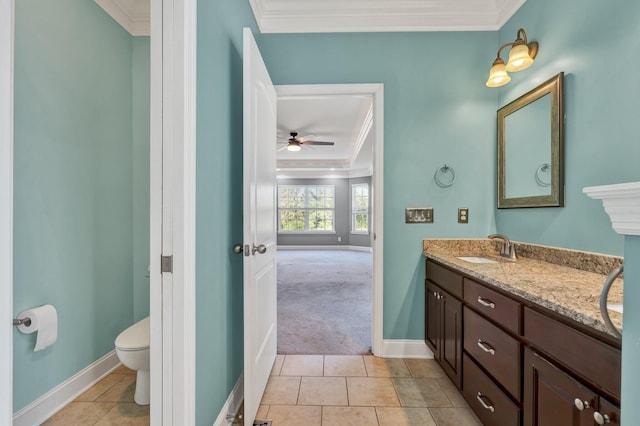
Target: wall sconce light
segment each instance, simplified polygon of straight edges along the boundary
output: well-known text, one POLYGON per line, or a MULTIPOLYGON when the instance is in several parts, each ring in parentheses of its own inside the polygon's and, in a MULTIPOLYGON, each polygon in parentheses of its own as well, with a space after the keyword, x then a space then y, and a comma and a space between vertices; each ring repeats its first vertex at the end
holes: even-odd
POLYGON ((494 61, 490 70, 489 78, 485 85, 489 87, 498 87, 507 84, 511 79, 507 72, 514 72, 523 70, 527 68, 533 63, 538 51, 539 46, 537 42, 528 42, 525 30, 520 28, 517 33, 517 37, 514 42, 505 44, 499 48, 496 59, 494 61), (500 56, 501 51, 507 46, 511 47, 507 64, 506 65, 500 56))

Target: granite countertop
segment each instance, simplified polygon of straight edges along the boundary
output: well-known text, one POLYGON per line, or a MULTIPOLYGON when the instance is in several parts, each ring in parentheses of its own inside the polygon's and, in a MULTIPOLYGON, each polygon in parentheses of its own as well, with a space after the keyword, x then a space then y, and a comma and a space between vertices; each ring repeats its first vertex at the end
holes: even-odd
MULTIPOLYGON (((515 242, 518 258, 515 262, 499 256, 500 241, 485 239, 424 239, 423 244, 423 255, 445 265, 561 314, 583 324, 613 336, 613 334, 604 323, 599 308, 600 292, 607 275, 624 261, 621 257, 515 242), (479 256, 500 261, 497 263, 471 263, 457 258, 457 256, 479 256)), ((610 288, 608 304, 621 304, 623 300, 623 280, 619 277, 610 288)), ((609 314, 614 325, 622 331, 622 314, 609 309, 609 314)))

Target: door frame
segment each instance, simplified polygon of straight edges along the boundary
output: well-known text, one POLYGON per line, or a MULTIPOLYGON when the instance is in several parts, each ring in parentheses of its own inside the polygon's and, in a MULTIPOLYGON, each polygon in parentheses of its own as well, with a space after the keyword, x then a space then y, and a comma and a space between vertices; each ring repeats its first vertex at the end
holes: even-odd
POLYGON ((13 341, 13 325, 10 325, 13 318, 13 235, 13 98, 13 63, 14 35, 14 0, 0 0, 0 235, 4 236, 0 238, 0 324, 5 324, 0 327, 0 346, 5 347, 0 353, 0 424, 11 424, 13 416, 13 341))
POLYGON ((384 205, 383 201, 384 179, 383 173, 384 169, 384 85, 380 83, 367 83, 363 84, 321 84, 299 85, 275 85, 278 98, 288 96, 302 96, 360 95, 373 96, 373 124, 372 129, 374 133, 373 152, 373 167, 371 196, 372 210, 372 223, 371 230, 373 234, 372 243, 373 256, 372 315, 372 353, 377 356, 384 357, 383 332, 383 286, 384 282, 383 259, 384 240, 383 235, 383 221, 384 205))
POLYGON ((151 425, 195 425, 195 302, 196 277, 195 273, 196 119, 196 76, 197 0, 151 0, 151 37, 150 162, 150 287, 151 425), (161 272, 161 256, 172 256, 172 272, 161 272))
MULTIPOLYGON (((151 18, 150 181, 150 311, 152 316, 151 329, 151 425, 195 424, 195 311, 195 200, 196 72, 196 0, 151 0, 151 18), (174 255, 173 274, 160 274, 160 253, 174 255)), ((0 325, 0 346, 5 347, 0 355, 0 424, 11 424, 13 419, 13 326, 9 325, 13 315, 13 236, 13 118, 14 20, 15 0, 0 0, 0 234, 10 237, 0 239, 0 325)))

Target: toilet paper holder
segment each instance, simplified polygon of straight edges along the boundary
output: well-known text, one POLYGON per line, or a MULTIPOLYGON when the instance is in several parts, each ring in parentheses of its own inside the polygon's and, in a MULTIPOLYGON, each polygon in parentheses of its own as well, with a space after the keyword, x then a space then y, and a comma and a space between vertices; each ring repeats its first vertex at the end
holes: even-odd
POLYGON ((13 319, 13 326, 23 325, 23 324, 28 327, 31 325, 31 319, 27 317, 28 318, 17 319, 13 319))

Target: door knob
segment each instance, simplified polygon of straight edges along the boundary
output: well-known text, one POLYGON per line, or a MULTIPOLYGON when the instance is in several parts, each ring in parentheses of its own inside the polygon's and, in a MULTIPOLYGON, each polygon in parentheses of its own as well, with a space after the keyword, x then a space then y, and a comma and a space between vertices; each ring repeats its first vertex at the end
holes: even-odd
POLYGON ((255 255, 256 253, 263 254, 267 251, 267 247, 263 244, 261 244, 257 246, 254 243, 252 249, 252 254, 255 255))
POLYGON ((236 254, 241 254, 243 252, 243 248, 244 249, 242 244, 237 244, 233 246, 233 252, 236 254))

